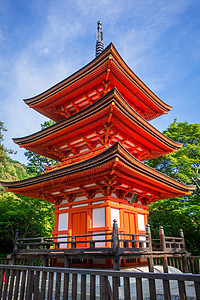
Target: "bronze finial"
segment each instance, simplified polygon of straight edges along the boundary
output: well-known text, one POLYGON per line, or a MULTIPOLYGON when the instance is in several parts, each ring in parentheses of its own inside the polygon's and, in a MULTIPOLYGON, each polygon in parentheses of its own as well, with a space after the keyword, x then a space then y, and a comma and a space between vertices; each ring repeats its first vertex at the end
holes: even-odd
POLYGON ((102 25, 101 21, 98 21, 97 26, 97 31, 98 29, 96 36, 96 57, 102 52, 104 48, 103 43, 103 38, 102 25))

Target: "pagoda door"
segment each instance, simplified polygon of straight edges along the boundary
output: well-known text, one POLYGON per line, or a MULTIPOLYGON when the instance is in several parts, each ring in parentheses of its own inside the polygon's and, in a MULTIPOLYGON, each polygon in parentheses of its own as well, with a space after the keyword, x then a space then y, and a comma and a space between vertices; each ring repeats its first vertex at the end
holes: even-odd
MULTIPOLYGON (((137 233, 135 231, 135 215, 134 213, 124 212, 124 227, 125 233, 133 234, 137 233)), ((125 236, 124 239, 130 240, 131 239, 130 236, 125 236)), ((131 243, 129 243, 129 247, 131 247, 131 243)))
MULTIPOLYGON (((80 235, 87 234, 87 212, 80 212, 78 213, 73 213, 72 216, 72 235, 80 235)), ((85 243, 77 243, 76 248, 82 248, 87 246, 87 244, 85 243)), ((86 236, 85 238, 78 237, 77 236, 76 241, 86 240, 86 236)))

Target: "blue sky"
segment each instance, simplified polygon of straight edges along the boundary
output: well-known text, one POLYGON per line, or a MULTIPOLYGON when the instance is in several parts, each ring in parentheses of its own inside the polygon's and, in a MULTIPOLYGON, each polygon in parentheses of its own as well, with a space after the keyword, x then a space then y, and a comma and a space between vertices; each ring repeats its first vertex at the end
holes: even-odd
POLYGON ((200 105, 200 0, 194 0, 121 0, 103 0, 99 1, 93 0, 59 0, 55 1, 41 0, 0 0, 0 120, 3 121, 8 131, 4 133, 4 145, 18 151, 14 158, 26 164, 23 149, 19 149, 12 141, 12 137, 22 137, 40 130, 40 124, 44 122, 45 118, 24 104, 23 99, 32 97, 64 79, 94 58, 97 20, 101 20, 103 29, 105 46, 112 42, 132 70, 166 103, 173 106, 172 111, 167 115, 162 116, 151 122, 155 127, 162 131, 177 117, 178 121, 187 121, 191 123, 199 123, 200 105))

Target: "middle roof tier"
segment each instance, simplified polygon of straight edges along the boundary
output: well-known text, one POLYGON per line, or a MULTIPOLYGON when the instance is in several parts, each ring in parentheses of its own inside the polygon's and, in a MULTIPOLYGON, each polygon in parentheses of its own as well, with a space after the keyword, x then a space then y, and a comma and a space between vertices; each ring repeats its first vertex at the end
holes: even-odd
POLYGON ((100 99, 88 107, 64 120, 57 123, 45 129, 25 137, 13 139, 15 143, 33 152, 53 159, 58 161, 62 161, 66 164, 78 162, 98 154, 115 143, 120 142, 126 150, 138 159, 142 161, 147 160, 178 150, 183 145, 171 140, 151 125, 132 108, 125 100, 115 87, 100 99))

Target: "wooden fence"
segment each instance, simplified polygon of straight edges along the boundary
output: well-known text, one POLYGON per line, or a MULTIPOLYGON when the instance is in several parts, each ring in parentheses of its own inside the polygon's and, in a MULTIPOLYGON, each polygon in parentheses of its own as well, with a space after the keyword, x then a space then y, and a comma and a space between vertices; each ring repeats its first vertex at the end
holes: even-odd
MULTIPOLYGON (((200 256, 187 256, 187 258, 188 272, 194 274, 200 274, 200 256)), ((178 269, 182 272, 185 272, 184 267, 184 257, 180 257, 170 256, 171 257, 167 257, 168 265, 168 266, 172 266, 178 269)), ((153 258, 154 266, 159 265, 163 265, 163 258, 161 257, 156 257, 156 256, 153 258)))
POLYGON ((2 257, 4 258, 0 258, 0 265, 7 265, 11 263, 11 258, 6 258, 2 257))
POLYGON ((123 299, 127 300, 132 299, 147 299, 156 300, 156 295, 164 295, 165 300, 171 299, 172 294, 182 300, 188 298, 200 300, 200 275, 182 274, 151 273, 133 272, 98 270, 83 269, 35 267, 25 266, 18 266, 0 265, 0 299, 32 299, 37 300, 50 299, 73 299, 71 300, 79 299, 83 300, 88 299, 95 299, 108 300, 123 299))
MULTIPOLYGON (((14 247, 14 253, 25 252, 41 252, 45 251, 45 253, 54 251, 55 252, 65 249, 65 251, 69 250, 70 253, 78 253, 78 249, 86 249, 92 252, 96 249, 102 249, 102 252, 117 253, 122 253, 128 249, 133 252, 138 251, 149 251, 152 249, 151 244, 151 239, 150 234, 136 234, 118 233, 118 226, 116 220, 114 220, 113 227, 113 231, 109 233, 98 233, 79 235, 65 235, 50 237, 26 238, 19 238, 17 232, 14 247)), ((177 243, 177 248, 179 247, 179 243, 177 243)))
POLYGON ((116 220, 113 220, 113 228, 112 232, 104 233, 98 233, 79 235, 73 235, 71 236, 65 235, 49 237, 27 238, 19 238, 19 231, 16 232, 14 248, 13 253, 19 253, 38 252, 38 251, 47 253, 52 251, 57 252, 64 249, 67 253, 68 249, 72 253, 78 253, 78 249, 86 249, 92 252, 96 249, 102 248, 102 252, 117 253, 120 255, 127 251, 132 252, 150 251, 148 252, 157 251, 168 252, 176 253, 185 251, 185 245, 183 232, 184 231, 180 230, 180 237, 171 237, 165 236, 164 231, 162 226, 160 226, 160 238, 156 240, 151 239, 151 234, 150 227, 147 223, 146 230, 146 234, 132 234, 118 231, 118 225, 116 220))

